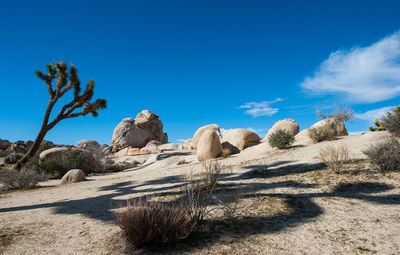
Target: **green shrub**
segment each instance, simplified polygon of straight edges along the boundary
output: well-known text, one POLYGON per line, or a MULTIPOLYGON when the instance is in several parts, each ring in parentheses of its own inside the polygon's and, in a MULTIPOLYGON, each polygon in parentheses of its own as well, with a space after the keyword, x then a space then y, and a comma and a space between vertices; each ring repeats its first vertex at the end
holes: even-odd
POLYGON ((271 146, 272 147, 276 147, 280 149, 285 149, 289 147, 290 147, 290 145, 294 143, 295 139, 296 138, 284 130, 278 130, 278 131, 272 134, 269 138, 268 142, 271 146))
POLYGON ((99 156, 95 156, 96 164, 96 172, 116 172, 137 167, 141 164, 137 161, 129 162, 125 162, 127 161, 117 163, 113 160, 109 158, 102 158, 99 156))
POLYGON ((335 129, 330 126, 331 125, 327 124, 317 127, 308 129, 308 134, 311 139, 315 142, 319 142, 328 140, 332 140, 337 136, 336 133, 335 129))
POLYGON ((14 153, 10 150, 3 150, 5 151, 0 151, 0 157, 5 157, 12 153, 14 153))
POLYGON ((35 187, 38 182, 47 180, 47 175, 43 174, 40 174, 33 170, 27 169, 23 169, 21 170, 1 170, 0 177, 0 182, 3 183, 4 187, 6 190, 13 189, 29 189, 35 187))
POLYGON ((22 158, 23 155, 22 154, 13 152, 14 153, 12 153, 5 157, 5 163, 8 164, 14 164, 21 158, 22 158))
POLYGON ((85 174, 89 174, 95 170, 96 164, 94 157, 88 152, 75 149, 69 149, 61 152, 39 161, 39 166, 41 171, 55 176, 56 177, 61 177, 68 171, 72 169, 79 169, 84 170, 85 174))
POLYGON ((400 142, 394 138, 390 138, 382 143, 375 145, 370 146, 367 150, 363 151, 364 154, 367 155, 370 160, 375 166, 379 170, 383 172, 399 170, 400 168, 400 142))
POLYGON ((397 137, 400 137, 400 106, 398 106, 395 110, 387 112, 386 116, 381 119, 381 121, 384 127, 392 134, 397 137))

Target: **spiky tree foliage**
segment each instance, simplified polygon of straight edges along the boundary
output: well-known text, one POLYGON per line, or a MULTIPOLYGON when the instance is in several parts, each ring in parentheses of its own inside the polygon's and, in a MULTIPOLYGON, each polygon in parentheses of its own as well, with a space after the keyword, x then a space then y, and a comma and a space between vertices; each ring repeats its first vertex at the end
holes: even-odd
POLYGON ((34 156, 46 134, 51 129, 62 120, 90 114, 96 118, 98 115, 98 110, 106 108, 106 99, 98 99, 93 102, 90 102, 93 96, 95 84, 93 80, 89 80, 85 90, 81 94, 81 86, 76 67, 70 64, 69 73, 66 62, 55 62, 55 64, 47 64, 47 74, 45 74, 40 71, 35 72, 39 79, 43 80, 46 84, 50 99, 47 107, 45 113, 41 128, 33 144, 24 156, 14 165, 13 169, 19 169, 30 157, 34 156), (57 116, 52 120, 50 120, 51 111, 59 99, 65 95, 69 90, 73 90, 73 99, 62 107, 57 116))
POLYGON ((376 127, 370 127, 369 130, 373 132, 376 131, 385 131, 386 129, 386 128, 382 122, 378 119, 377 118, 374 122, 374 123, 376 127))

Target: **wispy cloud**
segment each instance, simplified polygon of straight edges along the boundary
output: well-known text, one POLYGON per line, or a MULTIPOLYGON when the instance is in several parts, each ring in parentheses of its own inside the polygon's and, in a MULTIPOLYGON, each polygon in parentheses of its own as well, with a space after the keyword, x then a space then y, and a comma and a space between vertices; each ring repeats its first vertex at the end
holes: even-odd
POLYGON ((313 77, 308 77, 300 84, 304 89, 317 94, 344 95, 348 101, 363 103, 369 103, 382 101, 400 96, 400 31, 397 32, 367 47, 355 47, 347 51, 341 50, 331 53, 328 59, 324 61, 315 73, 313 77))
MULTIPOLYGON (((258 134, 258 135, 263 136, 267 133, 268 129, 261 128, 259 129, 251 127, 247 127, 249 128, 244 128, 246 129, 258 134)), ((234 128, 226 129, 222 128, 220 129, 222 134, 226 131, 232 130, 234 128)))
POLYGON ((268 129, 260 128, 260 129, 249 127, 247 129, 253 132, 258 134, 259 135, 265 135, 267 133, 268 129))
POLYGON ((179 143, 182 143, 186 141, 187 140, 192 139, 190 138, 186 139, 176 139, 175 141, 179 143))
POLYGON ((366 120, 371 122, 371 123, 378 119, 382 117, 389 111, 394 109, 395 107, 393 106, 389 106, 391 107, 384 107, 368 111, 364 113, 353 114, 356 119, 366 120))
POLYGON ((247 109, 245 113, 254 117, 265 116, 271 116, 277 113, 279 109, 277 108, 273 108, 272 109, 271 104, 281 101, 284 99, 278 98, 272 101, 252 102, 247 103, 237 108, 243 109, 247 109))

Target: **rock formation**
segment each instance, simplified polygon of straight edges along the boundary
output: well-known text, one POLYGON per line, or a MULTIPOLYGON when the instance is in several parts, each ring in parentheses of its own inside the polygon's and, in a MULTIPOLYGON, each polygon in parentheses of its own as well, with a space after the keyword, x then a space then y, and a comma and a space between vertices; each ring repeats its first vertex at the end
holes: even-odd
POLYGON ((159 120, 159 116, 147 110, 144 110, 136 116, 135 121, 131 118, 126 118, 121 121, 114 130, 112 140, 110 146, 110 151, 115 152, 127 147, 137 148, 141 148, 145 146, 149 141, 154 140, 158 141, 162 144, 168 142, 168 137, 166 133, 163 133, 163 123, 159 120))
POLYGON ((197 149, 197 146, 200 139, 202 135, 205 131, 206 130, 212 130, 216 132, 219 137, 221 137, 220 128, 217 124, 208 124, 210 125, 203 126, 198 129, 195 133, 192 140, 192 145, 193 149, 197 149))
POLYGON ((101 148, 97 141, 91 140, 82 140, 78 142, 77 141, 76 147, 77 149, 81 149, 89 151, 94 154, 96 155, 100 153, 101 152, 101 148))
POLYGON ((210 129, 206 129, 202 134, 198 142, 197 146, 197 150, 196 154, 199 161, 209 160, 210 159, 214 159, 222 155, 222 147, 218 133, 214 130, 210 129))
POLYGON ((86 180, 86 176, 84 171, 80 169, 73 169, 71 170, 70 170, 63 176, 61 180, 61 184, 63 184, 79 182, 86 180))
POLYGON ((337 136, 347 136, 348 134, 347 130, 343 121, 338 120, 332 117, 328 118, 319 121, 310 127, 312 128, 319 127, 321 126, 328 125, 335 131, 335 132, 337 136))
POLYGON ((239 129, 235 129, 227 130, 223 133, 223 137, 222 141, 224 142, 228 142, 232 145, 236 147, 241 151, 248 147, 258 144, 260 140, 259 136, 255 133, 249 130, 245 129, 237 128, 239 129))
POLYGON ((264 137, 263 141, 268 141, 268 140, 271 135, 279 130, 283 130, 287 132, 293 136, 295 136, 299 133, 299 129, 300 129, 298 124, 295 120, 291 119, 287 118, 289 119, 278 120, 280 121, 276 122, 268 132, 266 136, 264 137))

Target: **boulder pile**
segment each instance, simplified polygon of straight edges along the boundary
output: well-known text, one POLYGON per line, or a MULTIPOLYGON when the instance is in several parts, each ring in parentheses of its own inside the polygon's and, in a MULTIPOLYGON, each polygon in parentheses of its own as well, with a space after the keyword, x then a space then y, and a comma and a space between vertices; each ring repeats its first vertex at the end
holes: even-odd
POLYGON ((135 148, 140 148, 145 147, 147 143, 153 140, 158 141, 163 144, 168 142, 168 138, 167 134, 163 132, 163 124, 161 120, 159 120, 159 116, 147 110, 144 110, 138 114, 134 120, 131 118, 126 118, 121 121, 114 130, 111 143, 109 149, 114 153, 128 147, 135 148))

